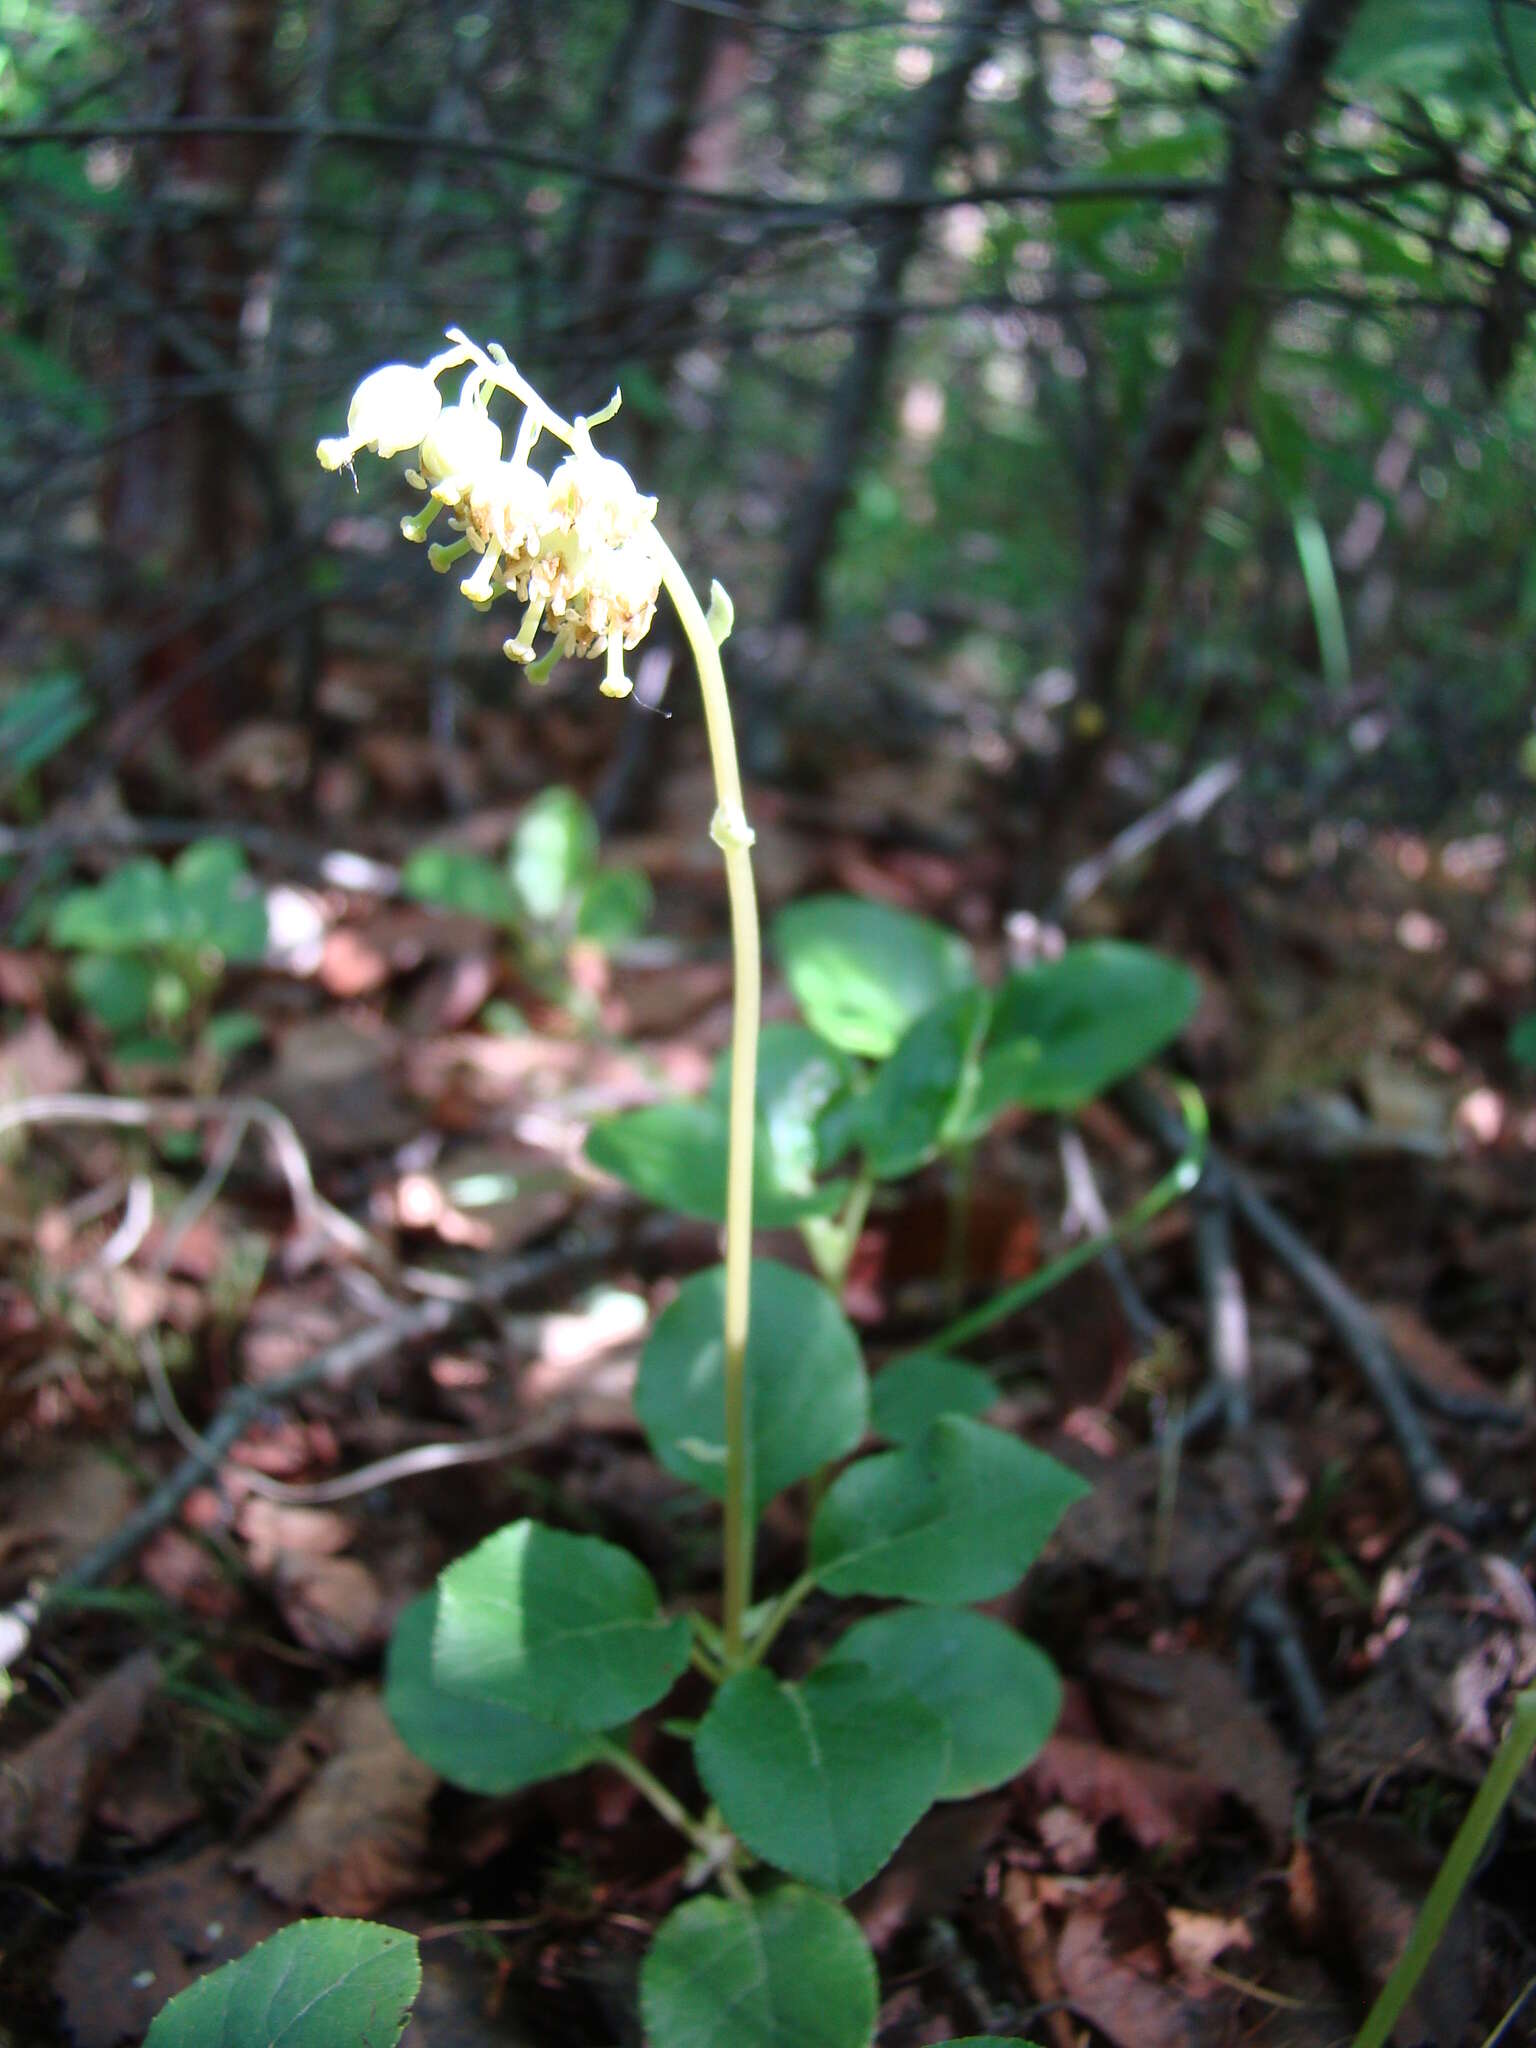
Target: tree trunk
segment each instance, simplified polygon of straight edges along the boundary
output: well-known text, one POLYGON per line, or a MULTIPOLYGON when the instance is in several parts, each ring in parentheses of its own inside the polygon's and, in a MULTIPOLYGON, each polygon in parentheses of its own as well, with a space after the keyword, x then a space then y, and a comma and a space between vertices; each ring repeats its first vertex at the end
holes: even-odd
POLYGON ((1149 585, 1154 560, 1175 518, 1182 487, 1215 419, 1221 375, 1256 275, 1272 265, 1282 246, 1292 204, 1281 180, 1295 161, 1294 144, 1310 133, 1327 76, 1363 0, 1309 0, 1273 47, 1234 122, 1227 171, 1208 235, 1186 295, 1178 354, 1154 402, 1102 552, 1091 573, 1080 648, 1079 693, 1082 702, 1113 711, 1129 639, 1149 585))
MULTIPOLYGON (((925 224, 923 208, 915 204, 885 213, 870 236, 876 257, 874 273, 855 322, 855 343, 830 396, 821 456, 797 502, 790 553, 786 561, 773 617, 777 626, 809 628, 819 617, 823 576, 838 519, 850 495, 857 467, 871 430, 897 332, 897 309, 904 273, 920 243, 925 224)), ((916 201, 932 189, 936 170, 956 139, 970 77, 990 52, 1011 0, 981 0, 957 33, 948 63, 917 94, 901 170, 900 197, 916 201)))

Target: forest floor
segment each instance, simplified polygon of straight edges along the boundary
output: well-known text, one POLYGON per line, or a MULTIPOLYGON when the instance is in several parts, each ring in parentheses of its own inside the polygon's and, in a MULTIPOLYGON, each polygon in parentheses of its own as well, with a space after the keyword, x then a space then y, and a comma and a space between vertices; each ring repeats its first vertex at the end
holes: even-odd
MULTIPOLYGON (((46 1613, 0 1721, 0 2040, 120 2048, 191 1978, 309 1910, 382 1918, 423 1935, 426 1978, 410 2048, 633 2041, 637 1960, 682 1885, 683 1849, 625 1782, 599 1770, 497 1801, 452 1791, 402 1748, 380 1705, 380 1659, 395 1617, 454 1555, 524 1511, 628 1542, 672 1592, 708 1586, 719 1569, 712 1513, 646 1455, 628 1399, 640 1340, 676 1280, 717 1256, 710 1228, 649 1215, 581 1161, 584 1130, 603 1111, 700 1089, 727 1033, 729 978, 709 785, 688 716, 660 728, 668 767, 646 826, 607 849, 654 880, 657 937, 619 963, 578 952, 568 1002, 531 990, 488 926, 325 876, 326 847, 396 862, 459 802, 458 843, 497 851, 533 785, 531 764, 590 793, 615 727, 562 704, 471 714, 451 756, 391 731, 338 671, 325 686, 342 741, 312 781, 299 729, 250 725, 186 775, 178 808, 224 830, 235 816, 280 835, 255 849, 286 964, 236 975, 232 995, 263 1027, 218 1085, 281 1110, 342 1230, 255 1136, 186 1212, 228 1119, 187 1132, 43 1121, 1 1135, 0 1600, 13 1601, 98 1553, 182 1456, 173 1401, 195 1429, 338 1345, 353 1367, 259 1406, 231 1451, 127 1557, 46 1613), (496 1459, 347 1482, 379 1458, 494 1438, 514 1446, 496 1459), (494 1000, 517 1004, 523 1028, 499 1035, 478 1021, 494 1000)), ((1197 969, 1204 1000, 1176 1060, 1206 1095, 1223 1158, 1325 1267, 1324 1283, 1257 1230, 1241 1199, 1178 1205, 1128 1247, 1123 1269, 1092 1266, 988 1341, 1004 1420, 1094 1481, 1006 1614, 1047 1646, 1068 1679, 1065 1717, 1038 1761, 997 1794, 936 1809, 852 1905, 882 1962, 881 2048, 977 2033, 1026 2034, 1051 2048, 1328 2048, 1352 2036, 1536 1659, 1536 1087, 1504 1050, 1536 977, 1536 886, 1494 833, 1438 840, 1384 826, 1266 838, 1238 788, 1212 819, 1105 882, 1071 926, 1156 944, 1197 969), (1371 1312, 1409 1422, 1367 1383, 1327 1279, 1371 1312)), ((873 895, 957 925, 994 972, 1030 934, 1012 885, 1003 787, 939 747, 920 763, 847 758, 833 793, 752 793, 767 909, 822 888, 873 895)), ((1527 1782, 1398 2039, 1476 2048, 1536 1976, 1536 1789, 1527 1782)), ((0 953, 0 1102, 80 1091, 181 1099, 201 1078, 125 1070, 67 999, 60 959, 36 945, 0 953)), ((975 1299, 1060 1251, 1078 1230, 1053 1121, 1018 1119, 992 1134, 976 1164, 963 1291, 975 1299)), ((869 1220, 846 1302, 874 1361, 947 1315, 946 1186, 935 1172, 903 1182, 869 1220)), ((1167 1162, 1118 1100, 1082 1118, 1083 1158, 1111 1215, 1127 1207, 1167 1162)), ((764 1527, 760 1584, 794 1569, 805 1504, 787 1495, 764 1527)), ((791 1665, 830 1623, 813 1599, 783 1647, 791 1665)), ((651 1728, 644 1753, 664 1776, 681 1750, 651 1728)), ((98 849, 74 855, 77 879, 111 865, 98 849)), ((168 809, 165 779, 125 799, 168 809)))

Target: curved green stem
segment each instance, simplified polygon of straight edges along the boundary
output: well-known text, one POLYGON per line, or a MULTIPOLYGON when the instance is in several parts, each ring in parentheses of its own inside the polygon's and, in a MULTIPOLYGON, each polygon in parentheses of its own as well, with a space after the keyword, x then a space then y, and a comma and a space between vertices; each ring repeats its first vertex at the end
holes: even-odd
POLYGON ((753 835, 746 818, 730 708, 717 644, 709 621, 679 564, 659 536, 653 538, 664 581, 688 639, 698 673, 718 803, 710 833, 723 854, 732 932, 734 980, 726 1215, 724 1315, 725 1452, 723 1646, 728 1669, 742 1661, 743 1619, 751 1600, 752 1554, 746 1426, 746 1348, 749 1324, 757 1053, 761 1006, 761 959, 758 911, 751 858, 753 835))
POLYGON ((1179 1088, 1189 1135, 1189 1149, 1129 1211, 1108 1230, 1077 1245, 1041 1269, 950 1324, 915 1350, 949 1353, 1051 1290, 1148 1222, 1197 1184, 1203 1163, 1206 1138, 1204 1106, 1195 1090, 1185 1085, 1179 1088))
POLYGON ((1475 1872, 1489 1835, 1536 1747, 1536 1692, 1535 1688, 1517 1696, 1513 1720, 1445 1856, 1403 1952, 1355 2039, 1354 2048, 1384 2048, 1443 1934, 1461 1894, 1475 1872))

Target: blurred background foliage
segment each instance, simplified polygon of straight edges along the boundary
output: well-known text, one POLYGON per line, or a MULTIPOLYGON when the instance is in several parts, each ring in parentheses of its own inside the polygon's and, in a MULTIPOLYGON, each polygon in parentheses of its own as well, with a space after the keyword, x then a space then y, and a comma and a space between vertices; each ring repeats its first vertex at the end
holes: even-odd
MULTIPOLYGON (((0 0, 0 470, 6 666, 0 805, 23 822, 133 763, 141 801, 166 799, 164 734, 191 756, 252 715, 307 722, 320 754, 348 696, 336 663, 384 656, 403 688, 387 714, 404 732, 451 738, 467 711, 520 687, 495 651, 504 625, 480 621, 393 538, 401 492, 375 468, 346 499, 311 456, 367 368, 428 356, 447 322, 500 341, 561 410, 595 410, 618 381, 626 403, 604 444, 630 463, 689 563, 736 596, 736 660, 758 772, 825 775, 830 735, 922 747, 942 728, 1025 816, 1058 820, 1117 761, 1140 799, 1232 748, 1282 816, 1344 800, 1424 821, 1528 816, 1536 546, 1532 533, 1536 10, 1523 0, 1190 0, 1168 7, 1043 0, 573 0, 559 8, 443 0, 0 0)), ((568 669, 554 700, 591 688, 568 669)))

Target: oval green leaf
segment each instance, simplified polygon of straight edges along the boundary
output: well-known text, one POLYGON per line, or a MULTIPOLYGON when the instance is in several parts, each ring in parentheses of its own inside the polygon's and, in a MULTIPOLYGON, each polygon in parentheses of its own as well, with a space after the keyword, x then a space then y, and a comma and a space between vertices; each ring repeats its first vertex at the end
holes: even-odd
POLYGON ((498 866, 480 856, 447 847, 424 847, 412 854, 402 870, 401 885, 405 894, 417 901, 510 929, 520 923, 520 906, 507 878, 498 866))
POLYGON ((144 2048, 308 2048, 392 2048, 401 2036, 422 1979, 416 1938, 402 1931, 352 1919, 310 1919, 289 1926, 242 1957, 207 1974, 171 2000, 151 2025, 144 2048))
POLYGON ((695 1736, 695 1758, 700 1777, 730 1827, 753 1852, 803 1880, 842 1896, 854 1891, 880 1869, 937 1796, 947 1765, 947 1741, 940 1718, 901 1683, 856 1664, 825 1665, 797 1684, 783 1683, 760 1667, 737 1672, 719 1690, 695 1736))
POLYGON ((932 1422, 949 1413, 978 1418, 999 1399, 997 1386, 983 1369, 939 1352, 917 1352, 895 1360, 875 1374, 871 1387, 871 1426, 877 1434, 899 1445, 908 1445, 921 1438, 932 1422))
POLYGON ((575 1536, 524 1519, 497 1532, 441 1574, 432 1663, 433 1676, 444 1689, 486 1699, 573 1733, 594 1733, 623 1724, 665 1695, 688 1662, 690 1639, 687 1619, 664 1617, 651 1575, 630 1553, 598 1538, 575 1536))
POLYGON ((1009 1434, 958 1415, 939 1418, 914 1445, 861 1460, 842 1473, 825 1497, 812 1529, 811 1564, 820 1583, 835 1594, 865 1594, 943 1605, 962 1605, 999 1596, 1013 1587, 1040 1552, 1065 1509, 1091 1490, 1072 1471, 1009 1434))
POLYGON ((434 1673, 432 1652, 439 1598, 436 1588, 411 1603, 400 1615, 386 1656, 384 1706, 406 1746, 448 1782, 474 1793, 497 1796, 584 1768, 599 1751, 590 1737, 557 1728, 490 1700, 447 1691, 434 1673))
MULTIPOLYGON (((753 1520, 772 1496, 854 1449, 868 1426, 868 1383, 856 1336, 831 1294, 808 1277, 772 1260, 753 1262, 746 1376, 749 1507, 753 1520)), ((635 1392, 635 1411, 660 1463, 717 1499, 724 1497, 725 1428, 723 1322, 724 1268, 719 1267, 692 1276, 658 1319, 642 1355, 635 1392)))
POLYGON ((881 903, 844 895, 827 895, 792 905, 780 914, 774 928, 774 943, 787 979, 810 1025, 825 1039, 844 1050, 875 1059, 887 1059, 910 1024, 941 999, 969 986, 975 977, 969 950, 962 939, 931 921, 881 903))
POLYGON ((648 2048, 870 2048, 877 2011, 877 1981, 874 1961, 854 1919, 834 1901, 791 1884, 743 1901, 698 1897, 673 1912, 658 1930, 641 1969, 641 2020, 648 2048))
POLYGON ((1059 1717, 1062 1696, 1059 1675, 1045 1652, 1001 1621, 965 1608, 903 1607, 859 1621, 841 1638, 820 1668, 827 1671, 851 1662, 904 1686, 940 1718, 949 1740, 948 1763, 937 1797, 944 1800, 967 1798, 1005 1783, 1023 1770, 1041 1750, 1059 1717))
POLYGON ((569 899, 579 894, 594 871, 598 848, 598 828, 589 807, 570 789, 558 786, 545 791, 529 805, 519 821, 508 856, 508 873, 518 899, 536 921, 548 923, 559 917, 569 899))
MULTIPOLYGON (((676 1213, 716 1223, 724 1221, 729 1143, 727 1110, 721 1101, 705 1100, 651 1105, 594 1124, 584 1145, 588 1160, 649 1200, 676 1213)), ((847 1190, 844 1181, 818 1188, 785 1186, 777 1176, 774 1150, 760 1120, 754 1159, 754 1222, 761 1228, 784 1228, 810 1216, 832 1213, 847 1190)))
POLYGON ((875 1178, 888 1181, 914 1172, 970 1127, 970 1106, 979 1078, 979 1054, 990 1011, 990 999, 983 989, 968 988, 941 1000, 911 1024, 865 1094, 847 1107, 837 1120, 839 1143, 856 1145, 875 1178))
POLYGON ((1145 948, 1108 939, 1069 947, 1059 960, 1010 976, 997 995, 971 1118, 971 1130, 983 1129, 1000 1110, 1012 1106, 1054 1110, 1075 1109, 1129 1075, 1173 1040, 1191 1019, 1199 1000, 1199 982, 1187 967, 1145 948))

